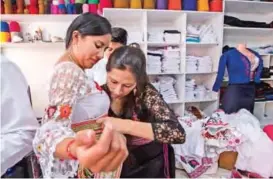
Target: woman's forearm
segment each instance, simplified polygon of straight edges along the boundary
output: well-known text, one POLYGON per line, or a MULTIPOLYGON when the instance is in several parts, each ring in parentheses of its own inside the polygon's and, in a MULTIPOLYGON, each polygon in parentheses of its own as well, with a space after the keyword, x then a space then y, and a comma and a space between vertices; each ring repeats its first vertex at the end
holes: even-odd
POLYGON ((122 123, 123 128, 122 131, 125 135, 126 134, 138 137, 144 138, 150 140, 154 140, 154 135, 151 123, 142 122, 129 120, 122 120, 123 125, 122 123))

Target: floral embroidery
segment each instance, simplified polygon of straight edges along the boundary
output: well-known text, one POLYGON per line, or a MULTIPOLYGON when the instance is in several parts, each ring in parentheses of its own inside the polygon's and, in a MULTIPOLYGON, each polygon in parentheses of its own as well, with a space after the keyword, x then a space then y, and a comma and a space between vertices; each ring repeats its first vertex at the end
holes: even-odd
POLYGON ((52 106, 48 107, 48 109, 46 111, 48 118, 52 118, 55 113, 57 109, 57 107, 55 106, 52 106))
POLYGON ((67 105, 62 105, 60 108, 60 115, 61 119, 66 119, 70 116, 72 108, 71 110, 71 106, 67 105))
POLYGON ((40 152, 41 152, 42 148, 42 145, 40 143, 37 147, 37 151, 40 152))

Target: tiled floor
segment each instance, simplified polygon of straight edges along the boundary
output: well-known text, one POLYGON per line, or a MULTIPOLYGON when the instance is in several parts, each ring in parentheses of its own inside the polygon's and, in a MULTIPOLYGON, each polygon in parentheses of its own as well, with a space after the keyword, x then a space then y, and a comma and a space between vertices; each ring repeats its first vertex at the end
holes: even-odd
MULTIPOLYGON (((199 177, 201 178, 230 178, 230 171, 223 169, 219 168, 217 172, 218 173, 207 175, 203 175, 199 177)), ((176 178, 189 178, 185 172, 185 171, 178 169, 176 171, 176 178)))

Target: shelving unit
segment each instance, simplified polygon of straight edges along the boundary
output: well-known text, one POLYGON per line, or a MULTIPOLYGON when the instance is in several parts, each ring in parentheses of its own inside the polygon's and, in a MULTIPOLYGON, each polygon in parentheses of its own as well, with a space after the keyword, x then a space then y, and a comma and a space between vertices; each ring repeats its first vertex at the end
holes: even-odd
POLYGON ((148 10, 106 9, 104 11, 104 16, 109 19, 112 25, 115 26, 124 27, 129 33, 130 38, 130 32, 137 30, 142 32, 143 42, 143 50, 146 55, 149 48, 163 48, 169 46, 179 47, 181 56, 181 60, 180 73, 149 73, 151 79, 164 75, 173 76, 176 80, 175 88, 179 99, 175 101, 167 101, 178 115, 183 115, 186 107, 190 105, 194 105, 199 107, 209 113, 213 112, 218 106, 218 93, 213 94, 211 99, 204 99, 186 100, 185 95, 185 84, 187 76, 195 78, 198 82, 203 83, 209 88, 211 89, 215 78, 218 67, 218 61, 221 54, 223 35, 223 28, 221 28, 223 24, 223 13, 213 12, 203 12, 181 11, 159 10, 148 10), (204 24, 208 23, 212 24, 216 32, 218 43, 186 43, 186 26, 189 24, 204 24), (186 73, 185 60, 187 55, 211 56, 213 63, 213 68, 212 72, 198 73, 186 73), (154 28, 156 31, 173 30, 177 30, 181 32, 181 36, 180 43, 167 43, 163 41, 148 41, 148 32, 153 32, 154 28), (138 28, 132 29, 132 21, 134 24, 138 24, 138 28), (132 12, 137 19, 132 20, 131 15, 132 12))
MULTIPOLYGON (((270 23, 273 18, 273 3, 271 2, 254 1, 238 0, 225 0, 224 9, 225 15, 236 17, 242 20, 246 20, 253 21, 270 23)), ((261 46, 269 45, 273 45, 273 28, 252 28, 240 27, 224 26, 224 45, 235 46, 239 43, 243 43, 247 44, 249 48, 253 48, 261 46)), ((263 102, 256 102, 255 105, 254 114, 260 121, 262 126, 269 123, 273 124, 273 101, 265 101, 263 102)), ((266 67, 273 66, 273 54, 259 54, 262 56, 264 65, 266 67)), ((261 78, 262 81, 270 84, 273 86, 273 77, 269 78, 261 78)), ((225 79, 226 82, 229 79, 225 79)))
MULTIPOLYGON (((204 84, 209 89, 211 89, 216 76, 218 66, 218 62, 221 52, 223 37, 223 13, 215 12, 172 11, 170 10, 155 10, 133 9, 109 9, 104 9, 104 15, 111 23, 113 27, 123 27, 128 31, 129 43, 135 42, 139 43, 146 56, 148 48, 164 48, 168 46, 175 46, 180 48, 180 72, 170 73, 149 73, 151 79, 160 76, 173 76, 176 80, 174 87, 178 96, 178 100, 166 101, 174 110, 178 115, 183 116, 186 107, 190 105, 194 105, 199 107, 206 112, 211 113, 218 107, 218 95, 216 92, 211 99, 202 99, 186 100, 185 95, 185 83, 187 78, 191 77, 200 83, 204 84), (188 24, 204 24, 206 23, 212 24, 217 38, 217 43, 200 43, 198 44, 186 43, 186 28, 188 24), (211 56, 213 63, 213 68, 212 72, 196 73, 186 73, 186 55, 211 56), (181 37, 180 42, 174 43, 167 43, 163 41, 148 41, 148 37, 147 33, 153 29, 162 30, 177 30, 181 32, 181 37)), ((63 51, 64 47, 64 43, 20 43, 16 44, 10 43, 1 44, 3 53, 20 66, 27 79, 30 84, 33 97, 33 103, 36 114, 39 118, 44 113, 44 109, 47 104, 47 99, 46 86, 49 76, 58 57, 63 51)), ((38 26, 44 30, 44 26, 48 32, 57 36, 64 37, 66 29, 68 26, 77 15, 2 15, 1 19, 6 21, 15 20, 19 22, 23 31, 35 30, 38 26)))

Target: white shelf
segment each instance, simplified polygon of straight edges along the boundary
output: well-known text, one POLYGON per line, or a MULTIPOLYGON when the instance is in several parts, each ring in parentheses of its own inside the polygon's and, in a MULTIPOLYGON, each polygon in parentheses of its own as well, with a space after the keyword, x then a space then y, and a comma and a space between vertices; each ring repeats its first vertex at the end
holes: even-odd
POLYGON ((148 47, 159 47, 174 46, 180 46, 180 43, 175 43, 161 42, 147 42, 148 47))
POLYGON ((201 99, 191 100, 186 100, 185 103, 198 103, 203 102, 201 103, 206 102, 211 102, 219 100, 216 98, 213 99, 203 99, 199 100, 201 99))
POLYGON ((273 2, 252 1, 240 0, 225 0, 225 12, 243 13, 253 13, 264 14, 268 14, 273 12, 273 2))
POLYGON ((1 47, 4 48, 65 48, 65 44, 61 42, 51 43, 53 42, 35 42, 33 43, 1 43, 1 47))
POLYGON ((273 77, 269 78, 261 78, 262 81, 273 81, 273 77))
POLYGON ((213 71, 209 72, 186 72, 186 75, 196 75, 209 74, 213 74, 218 72, 216 71, 213 71))
POLYGON ((189 47, 205 47, 203 48, 216 46, 219 44, 217 43, 196 43, 186 42, 186 45, 189 47))
POLYGON ((255 37, 268 36, 273 36, 273 29, 271 28, 253 28, 237 27, 224 27, 224 31, 225 35, 230 36, 251 36, 255 38, 255 37))
POLYGON ((52 14, 36 15, 20 14, 16 14, 2 15, 1 13, 1 20, 4 21, 10 21, 27 22, 31 23, 36 22, 50 22, 54 23, 59 22, 69 22, 76 18, 79 15, 68 15, 70 14, 62 15, 50 15, 52 14))
POLYGON ((183 103, 183 101, 178 99, 179 100, 174 100, 170 101, 166 100, 166 103, 169 104, 178 104, 183 103))
POLYGON ((183 75, 184 73, 179 72, 181 73, 178 72, 176 73, 148 73, 148 75, 183 75))

